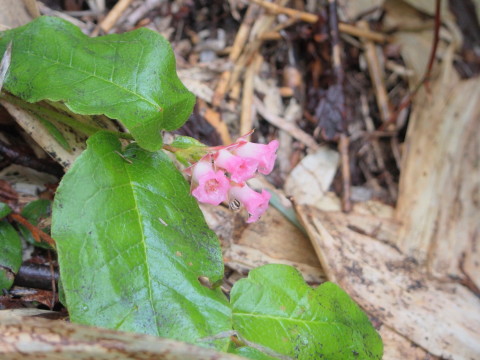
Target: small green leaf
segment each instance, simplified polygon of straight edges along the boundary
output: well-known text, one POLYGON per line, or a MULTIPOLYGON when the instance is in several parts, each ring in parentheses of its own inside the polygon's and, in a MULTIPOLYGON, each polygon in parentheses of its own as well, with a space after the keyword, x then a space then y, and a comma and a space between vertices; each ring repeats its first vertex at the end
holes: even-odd
POLYGON ((69 152, 73 151, 72 150, 71 147, 59 129, 52 122, 45 119, 39 116, 38 115, 38 119, 40 122, 47 130, 52 136, 63 148, 69 152))
POLYGON ((120 120, 129 130, 141 146, 150 150, 161 149, 161 130, 172 130, 179 127, 187 120, 195 101, 194 97, 183 85, 176 74, 174 54, 168 42, 158 33, 144 28, 118 35, 116 34, 93 38, 84 35, 79 28, 64 20, 53 17, 40 17, 27 25, 0 33, 0 56, 4 53, 9 42, 13 42, 10 68, 4 83, 4 89, 28 102, 37 102, 41 100, 63 101, 72 112, 85 115, 103 114, 113 119, 120 120))
POLYGON ((333 283, 325 283, 314 289, 310 288, 296 269, 285 265, 267 265, 251 271, 247 279, 239 280, 234 286, 231 293, 231 302, 233 310, 233 325, 241 338, 268 348, 278 353, 297 359, 382 359, 383 345, 381 339, 363 312, 343 290, 333 283))
POLYGON ((198 148, 206 148, 207 146, 199 141, 193 138, 186 136, 177 136, 171 144, 171 146, 177 148, 181 149, 198 148))
POLYGON ((12 285, 14 280, 14 276, 18 271, 22 262, 22 247, 20 237, 12 225, 5 221, 0 221, 0 291, 3 289, 9 289, 12 285))
POLYGON ((193 138, 185 136, 177 136, 170 146, 176 157, 179 162, 186 166, 198 161, 207 154, 209 148, 204 144, 193 138))
MULTIPOLYGON (((51 213, 52 201, 45 199, 40 199, 31 202, 24 207, 21 213, 21 215, 25 218, 33 225, 37 226, 41 220, 50 217, 51 213)), ((45 243, 35 241, 32 234, 26 227, 22 225, 17 225, 23 238, 26 241, 32 245, 48 249, 52 249, 49 245, 45 243)), ((51 227, 47 226, 40 229, 50 235, 50 228, 51 227)))
POLYGON ((0 202, 0 219, 1 219, 9 215, 12 211, 10 207, 6 203, 0 202))
POLYGON ((152 334, 221 349, 228 347, 229 339, 206 341, 200 340, 231 329, 231 313, 229 304, 220 289, 211 289, 201 284, 198 277, 207 277, 213 284, 223 279, 223 265, 220 244, 214 233, 209 229, 195 200, 190 194, 188 184, 163 151, 151 153, 133 144, 122 150, 120 142, 112 135, 101 132, 94 135, 87 142, 88 148, 77 160, 62 180, 55 197, 52 224, 52 234, 57 244, 62 283, 71 321, 121 330, 152 334))

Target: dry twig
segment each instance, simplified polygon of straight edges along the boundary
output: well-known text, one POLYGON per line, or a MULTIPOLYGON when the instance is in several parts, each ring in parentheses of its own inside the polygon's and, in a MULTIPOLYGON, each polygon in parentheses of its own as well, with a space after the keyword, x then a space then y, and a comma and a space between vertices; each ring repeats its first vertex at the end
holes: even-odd
POLYGON ((253 107, 254 89, 254 79, 258 72, 263 61, 263 57, 257 53, 254 59, 246 71, 243 89, 242 98, 242 109, 240 121, 240 134, 246 134, 252 130, 253 126, 253 121, 255 117, 255 108, 253 107))
MULTIPOLYGON (((383 69, 380 65, 380 63, 376 46, 371 40, 366 39, 364 40, 365 56, 367 61, 370 77, 373 84, 377 103, 382 121, 385 122, 390 119, 390 105, 384 80, 384 73, 383 69)), ((369 25, 363 21, 358 25, 362 28, 366 29, 369 25)))
POLYGON ((305 132, 293 123, 287 121, 282 118, 275 115, 269 112, 268 111, 263 104, 259 98, 255 98, 254 103, 260 115, 271 124, 285 131, 308 147, 313 150, 318 150, 319 146, 313 137, 305 132))
MULTIPOLYGON (((342 189, 342 207, 345 212, 350 212, 352 208, 351 200, 350 199, 351 191, 349 157, 349 139, 347 133, 347 122, 345 116, 345 110, 344 97, 342 97, 338 106, 342 117, 341 131, 338 147, 340 153, 341 159, 342 189)), ((340 46, 338 22, 337 11, 337 5, 336 0, 328 0, 329 27, 332 49, 333 72, 335 77, 336 86, 340 88, 341 93, 343 93, 344 73, 341 58, 341 50, 340 46)))
POLYGON ((107 33, 114 27, 116 23, 128 7, 129 7, 133 0, 119 0, 104 19, 102 20, 100 24, 100 28, 106 33, 107 33))
MULTIPOLYGON (((251 0, 252 2, 257 4, 263 7, 272 13, 277 14, 284 14, 298 20, 303 21, 310 23, 315 23, 320 19, 317 15, 289 8, 273 3, 268 2, 264 0, 251 0)), ((344 23, 339 23, 338 26, 340 32, 357 37, 361 37, 369 39, 373 41, 384 43, 390 41, 390 38, 384 34, 366 29, 362 29, 352 25, 344 23)))

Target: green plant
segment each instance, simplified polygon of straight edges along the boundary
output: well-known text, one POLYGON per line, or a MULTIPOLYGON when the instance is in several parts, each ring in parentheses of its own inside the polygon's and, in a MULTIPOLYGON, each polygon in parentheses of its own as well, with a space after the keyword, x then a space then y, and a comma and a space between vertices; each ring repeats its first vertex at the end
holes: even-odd
MULTIPOLYGON (((242 139, 232 147, 211 149, 193 139, 180 138, 170 145, 162 144, 162 131, 176 129, 185 122, 193 107, 194 97, 182 84, 176 75, 174 57, 169 45, 159 34, 144 28, 124 34, 89 38, 73 25, 57 18, 41 17, 28 25, 0 33, 0 55, 12 44, 12 58, 4 84, 3 99, 25 109, 55 127, 55 123, 62 122, 89 136, 86 149, 63 178, 55 196, 52 219, 52 235, 55 239, 66 305, 73 322, 168 337, 236 353, 255 359, 282 358, 381 359, 383 343, 366 316, 352 300, 336 285, 327 283, 314 290, 308 287, 295 269, 281 265, 270 265, 253 270, 248 277, 235 284, 229 301, 219 287, 223 277, 223 262, 219 242, 206 224, 188 183, 161 147, 173 152, 185 165, 205 158, 204 167, 221 156, 251 159, 242 165, 254 167, 253 171, 236 175, 240 181, 257 171, 270 172, 277 143, 268 144, 271 157, 253 159, 242 139), (87 121, 92 115, 102 115, 121 122, 130 133, 106 131, 87 121), (126 147, 121 138, 130 142, 126 147)), ((199 181, 226 181, 221 196, 208 202, 220 202, 226 199, 228 191, 244 196, 245 185, 231 185, 224 173, 207 169, 196 175, 199 181)), ((245 202, 253 222, 267 208, 269 193, 264 192, 245 202)))

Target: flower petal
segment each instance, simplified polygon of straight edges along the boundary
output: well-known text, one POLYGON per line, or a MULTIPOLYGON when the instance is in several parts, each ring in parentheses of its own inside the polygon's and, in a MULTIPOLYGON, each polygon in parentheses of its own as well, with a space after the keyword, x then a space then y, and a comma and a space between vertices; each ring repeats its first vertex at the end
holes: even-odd
POLYGON ((258 220, 262 214, 266 211, 268 207, 271 194, 263 189, 261 193, 256 192, 245 184, 244 185, 232 186, 230 189, 229 194, 230 198, 236 199, 242 203, 245 207, 250 216, 246 223, 252 223, 258 220))

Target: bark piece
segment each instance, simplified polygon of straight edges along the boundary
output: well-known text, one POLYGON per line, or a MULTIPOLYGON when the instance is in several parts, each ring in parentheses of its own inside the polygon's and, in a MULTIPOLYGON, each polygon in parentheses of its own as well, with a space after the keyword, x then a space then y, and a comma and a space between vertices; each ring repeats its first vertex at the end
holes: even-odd
POLYGON ((390 221, 366 216, 363 222, 357 220, 353 229, 348 215, 340 213, 325 213, 315 208, 307 206, 299 206, 298 213, 311 239, 328 279, 338 283, 344 289, 375 319, 387 325, 398 333, 437 356, 455 359, 477 359, 480 353, 480 299, 462 285, 454 282, 449 283, 433 279, 426 273, 425 268, 419 265, 414 258, 403 255, 395 245, 393 239, 389 239, 395 232, 396 225, 390 221), (379 236, 368 231, 376 228, 379 236))
POLYGON ((104 360, 144 359, 175 360, 241 360, 242 358, 232 354, 222 353, 177 341, 150 336, 90 327, 59 321, 47 320, 43 317, 49 313, 38 314, 34 317, 20 316, 15 312, 5 310, 0 312, 0 359, 5 360, 35 360, 39 359, 60 360, 85 360, 89 359, 104 360))
POLYGON ((415 257, 420 263, 426 263, 431 273, 439 278, 465 277, 465 273, 480 288, 480 264, 477 260, 480 256, 480 161, 480 78, 475 78, 452 85, 446 83, 444 88, 434 88, 435 94, 429 102, 427 95, 420 94, 422 103, 414 109, 409 126, 406 144, 406 152, 403 160, 399 199, 396 214, 396 218, 403 223, 399 234, 398 245, 407 254, 415 257))

